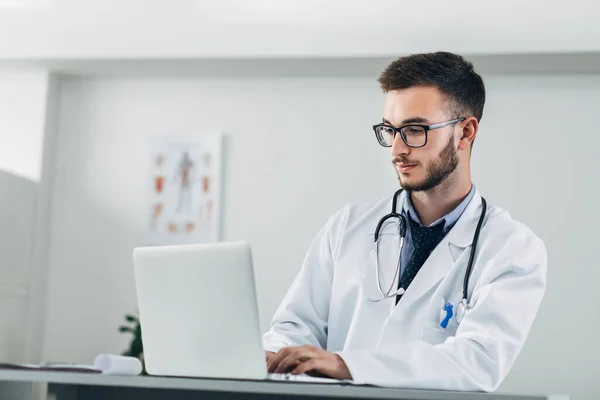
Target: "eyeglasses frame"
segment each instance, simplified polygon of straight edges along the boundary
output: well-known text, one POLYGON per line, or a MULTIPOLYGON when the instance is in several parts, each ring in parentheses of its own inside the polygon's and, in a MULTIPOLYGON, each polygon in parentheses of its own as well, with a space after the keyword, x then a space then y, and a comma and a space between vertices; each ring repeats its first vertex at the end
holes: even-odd
POLYGON ((430 130, 438 129, 466 120, 465 116, 451 120, 430 125, 418 124, 411 123, 397 128, 388 124, 384 123, 373 125, 373 130, 376 136, 378 142, 381 146, 386 147, 392 147, 393 144, 389 145, 383 144, 377 132, 377 128, 383 126, 390 128, 394 131, 394 140, 399 133, 403 141, 408 147, 415 148, 420 148, 425 147, 428 141, 428 134, 430 130), (421 127, 425 132, 425 140, 424 144, 419 146, 415 146, 408 144, 405 136, 402 132, 403 129, 410 126, 421 127))

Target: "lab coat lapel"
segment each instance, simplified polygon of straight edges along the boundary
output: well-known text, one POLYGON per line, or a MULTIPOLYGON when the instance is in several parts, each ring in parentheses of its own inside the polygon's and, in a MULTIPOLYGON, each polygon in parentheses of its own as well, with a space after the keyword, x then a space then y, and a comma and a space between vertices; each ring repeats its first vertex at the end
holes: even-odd
POLYGON ((416 301, 420 299, 433 287, 446 276, 453 266, 456 259, 456 248, 451 250, 452 246, 465 249, 471 244, 478 220, 480 216, 482 204, 480 194, 476 191, 475 195, 462 215, 451 230, 434 250, 421 268, 398 304, 394 313, 400 313, 416 301))

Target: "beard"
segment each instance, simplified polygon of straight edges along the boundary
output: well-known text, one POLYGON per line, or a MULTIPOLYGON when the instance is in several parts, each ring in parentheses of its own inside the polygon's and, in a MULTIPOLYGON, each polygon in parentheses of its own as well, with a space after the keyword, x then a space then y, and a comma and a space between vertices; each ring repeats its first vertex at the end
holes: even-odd
POLYGON ((448 143, 440 153, 439 157, 428 165, 426 169, 426 178, 421 182, 415 183, 413 184, 403 183, 401 175, 396 169, 401 187, 407 191, 427 191, 432 189, 441 184, 458 166, 458 161, 457 152, 454 146, 453 137, 450 136, 448 143))

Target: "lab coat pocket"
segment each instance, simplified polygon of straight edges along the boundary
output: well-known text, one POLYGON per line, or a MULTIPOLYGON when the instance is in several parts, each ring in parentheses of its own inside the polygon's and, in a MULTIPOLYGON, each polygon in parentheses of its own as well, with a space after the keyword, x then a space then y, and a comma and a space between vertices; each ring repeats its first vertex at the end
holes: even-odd
POLYGON ((439 304, 434 305, 433 314, 428 321, 424 323, 422 330, 422 339, 427 342, 433 344, 443 343, 446 339, 455 335, 458 328, 458 324, 456 318, 456 308, 453 306, 443 298, 439 298, 439 304))
POLYGON ((422 340, 433 345, 444 343, 447 339, 454 336, 455 332, 451 329, 447 328, 445 329, 439 326, 425 325, 422 330, 422 334, 421 336, 422 340))

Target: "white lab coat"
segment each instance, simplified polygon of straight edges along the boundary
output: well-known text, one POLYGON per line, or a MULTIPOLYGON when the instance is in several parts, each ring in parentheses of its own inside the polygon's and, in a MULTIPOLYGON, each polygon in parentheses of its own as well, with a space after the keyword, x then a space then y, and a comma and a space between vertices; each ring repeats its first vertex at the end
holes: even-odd
MULTIPOLYGON (((336 213, 317 235, 309 249, 302 268, 275 314, 270 329, 263 337, 264 349, 275 352, 283 347, 310 344, 339 354, 345 362, 355 382, 386 386, 471 391, 494 391, 507 375, 526 339, 545 292, 546 284, 547 254, 543 242, 524 225, 512 219, 507 211, 489 204, 477 247, 469 288, 469 311, 460 324, 453 317, 445 330, 441 325, 443 303, 450 302, 456 310, 462 296, 463 282, 473 237, 482 207, 481 197, 477 191, 462 216, 431 254, 397 305, 394 298, 375 303, 369 302, 366 297, 379 298, 376 280, 373 236, 377 221, 391 210, 391 197, 370 203, 347 206, 336 213)), ((381 280, 385 290, 389 287, 396 265, 399 247, 397 224, 389 224, 380 243, 381 280)), ((405 191, 398 203, 398 209, 403 204, 405 191)))

